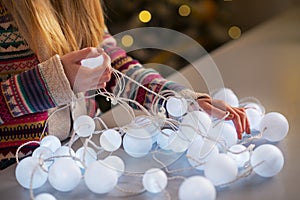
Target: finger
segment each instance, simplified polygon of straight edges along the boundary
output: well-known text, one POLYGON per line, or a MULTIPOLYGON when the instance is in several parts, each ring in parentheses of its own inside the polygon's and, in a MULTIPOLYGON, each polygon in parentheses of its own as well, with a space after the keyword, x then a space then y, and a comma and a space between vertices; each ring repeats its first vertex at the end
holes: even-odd
POLYGON ((111 68, 111 59, 104 51, 102 54, 104 61, 103 60, 103 65, 109 68, 111 68))
POLYGON ((245 130, 247 134, 251 134, 250 123, 247 117, 246 118, 246 129, 245 130))
POLYGON ((110 81, 111 76, 110 73, 105 73, 101 76, 100 81, 102 82, 106 82, 110 81))
POLYGON ((103 48, 100 48, 98 47, 96 48, 99 54, 103 54, 105 52, 103 48))
POLYGON ((215 107, 211 105, 210 101, 205 100, 201 99, 200 99, 198 100, 197 100, 199 105, 205 112, 214 117, 219 118, 219 119, 224 117, 226 114, 226 112, 215 107))
POLYGON ((240 112, 240 117, 243 118, 244 127, 243 127, 244 129, 244 133, 245 131, 248 135, 249 134, 251 133, 250 128, 250 124, 244 108, 235 108, 238 109, 240 112))
POLYGON ((106 86, 106 82, 100 84, 96 87, 99 88, 105 88, 106 86))
POLYGON ((227 108, 229 112, 233 115, 232 122, 234 123, 238 138, 238 139, 242 139, 242 133, 244 132, 243 123, 239 114, 235 109, 229 106, 227 107, 229 108, 227 108))
POLYGON ((106 82, 110 81, 111 77, 111 70, 109 69, 107 69, 105 73, 105 78, 106 76, 105 82, 106 82))
POLYGON ((245 130, 246 125, 245 116, 245 112, 238 109, 239 108, 234 108, 228 105, 223 101, 217 100, 213 100, 212 102, 214 106, 219 107, 217 108, 225 110, 229 112, 230 112, 229 119, 231 119, 233 122, 235 126, 238 136, 239 139, 242 139, 242 134, 245 130))
POLYGON ((199 102, 200 102, 199 106, 203 108, 209 114, 215 117, 220 118, 224 117, 226 114, 226 112, 229 112, 231 114, 225 119, 228 120, 232 120, 234 124, 237 134, 238 138, 241 139, 242 139, 242 133, 244 132, 244 128, 245 124, 241 119, 242 112, 241 111, 237 112, 235 109, 228 105, 224 102, 219 100, 213 99, 206 99, 203 101, 202 102, 200 98, 198 101, 199 102))
POLYGON ((97 67, 96 69, 95 67, 93 72, 95 81, 100 83, 107 82, 111 79, 111 73, 110 68, 97 67))

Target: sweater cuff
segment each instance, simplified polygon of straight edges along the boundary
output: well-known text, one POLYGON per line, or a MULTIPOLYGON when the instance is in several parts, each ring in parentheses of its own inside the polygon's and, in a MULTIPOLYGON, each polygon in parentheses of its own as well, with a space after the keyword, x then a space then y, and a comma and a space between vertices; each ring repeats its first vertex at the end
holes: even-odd
POLYGON ((42 63, 40 63, 38 67, 41 75, 51 97, 54 103, 58 106, 66 104, 70 102, 74 96, 74 94, 72 90, 68 80, 64 72, 63 66, 61 62, 60 58, 57 54, 46 61, 42 63))
POLYGON ((208 94, 204 93, 195 92, 189 89, 185 89, 179 92, 180 94, 181 95, 186 98, 191 98, 195 100, 203 98, 210 98, 210 96, 208 94))

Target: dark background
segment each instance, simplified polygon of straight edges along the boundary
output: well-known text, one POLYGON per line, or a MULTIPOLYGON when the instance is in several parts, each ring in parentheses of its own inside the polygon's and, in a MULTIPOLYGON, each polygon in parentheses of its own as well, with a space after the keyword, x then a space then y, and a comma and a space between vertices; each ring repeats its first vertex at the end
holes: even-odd
MULTIPOLYGON (((240 29, 242 38, 243 33, 273 16, 283 11, 299 2, 299 0, 218 0, 162 0, 158 1, 148 0, 104 0, 104 8, 106 15, 106 23, 112 35, 131 29, 141 27, 160 27, 167 28, 178 31, 189 36, 195 40, 205 48, 208 53, 225 43, 236 38, 230 37, 229 33, 230 27, 235 26, 240 29), (148 10, 152 16, 150 22, 144 23, 139 20, 139 13, 143 10, 148 10), (188 16, 180 16, 178 10, 181 5, 186 5, 190 7, 191 11, 188 16)), ((150 49, 151 50, 140 50, 135 52, 131 52, 130 55, 136 58, 143 63, 161 63, 177 70, 185 66, 187 63, 179 57, 168 52, 150 49)))

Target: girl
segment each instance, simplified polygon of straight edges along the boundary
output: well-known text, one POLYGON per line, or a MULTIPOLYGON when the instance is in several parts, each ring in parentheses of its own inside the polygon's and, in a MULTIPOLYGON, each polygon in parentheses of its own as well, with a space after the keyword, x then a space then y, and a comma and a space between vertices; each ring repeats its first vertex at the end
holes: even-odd
MULTIPOLYGON (((38 140, 44 128, 45 122, 50 114, 60 107, 71 103, 74 98, 82 97, 84 92, 94 89, 103 87, 112 92, 116 85, 115 79, 111 78, 110 66, 126 74, 156 92, 167 89, 179 92, 187 89, 182 86, 164 79, 158 73, 151 69, 146 69, 137 61, 127 55, 125 51, 118 47, 115 41, 106 29, 100 0, 20 0, 16 1, 6 0, 0 0, 0 81, 0 168, 2 169, 14 162, 16 149, 25 142, 33 140, 38 140), (104 62, 100 67, 91 69, 79 65, 81 60, 88 57, 96 57, 103 54, 104 62), (95 48, 101 46, 102 49, 95 48)), ((192 93, 201 107, 209 113, 213 113, 217 117, 225 116, 225 110, 230 112, 228 119, 232 119, 236 127, 239 139, 244 131, 249 132, 249 124, 243 109, 231 107, 222 101, 212 100, 208 95, 200 93, 192 93)), ((54 117, 49 119, 46 134, 56 135, 62 140, 68 139, 73 117, 82 114, 87 114, 87 104, 92 105, 84 101, 76 101, 75 109, 67 108, 56 113, 54 117)), ((152 94, 141 88, 131 88, 129 93, 124 92, 123 96, 137 101, 147 108, 151 104, 145 99, 151 99, 152 94)), ((26 146, 22 151, 20 157, 31 153, 34 147, 26 146)), ((131 87, 127 83, 126 88, 131 87)))

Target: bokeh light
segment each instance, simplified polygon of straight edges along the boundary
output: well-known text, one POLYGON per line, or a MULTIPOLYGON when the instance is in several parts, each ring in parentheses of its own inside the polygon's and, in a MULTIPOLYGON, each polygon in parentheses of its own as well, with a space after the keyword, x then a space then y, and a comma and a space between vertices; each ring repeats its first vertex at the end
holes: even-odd
POLYGON ((237 39, 241 37, 241 29, 237 26, 233 26, 231 27, 230 27, 228 31, 228 35, 233 39, 237 39))
POLYGON ((191 11, 191 10, 190 6, 189 6, 185 4, 184 4, 180 6, 178 10, 179 15, 185 17, 190 15, 191 11))
POLYGON ((152 17, 151 13, 147 10, 144 10, 140 12, 139 15, 139 20, 144 23, 148 23, 150 21, 152 17))
POLYGON ((131 47, 133 45, 134 41, 133 37, 130 35, 124 35, 121 40, 122 45, 125 47, 131 47))

